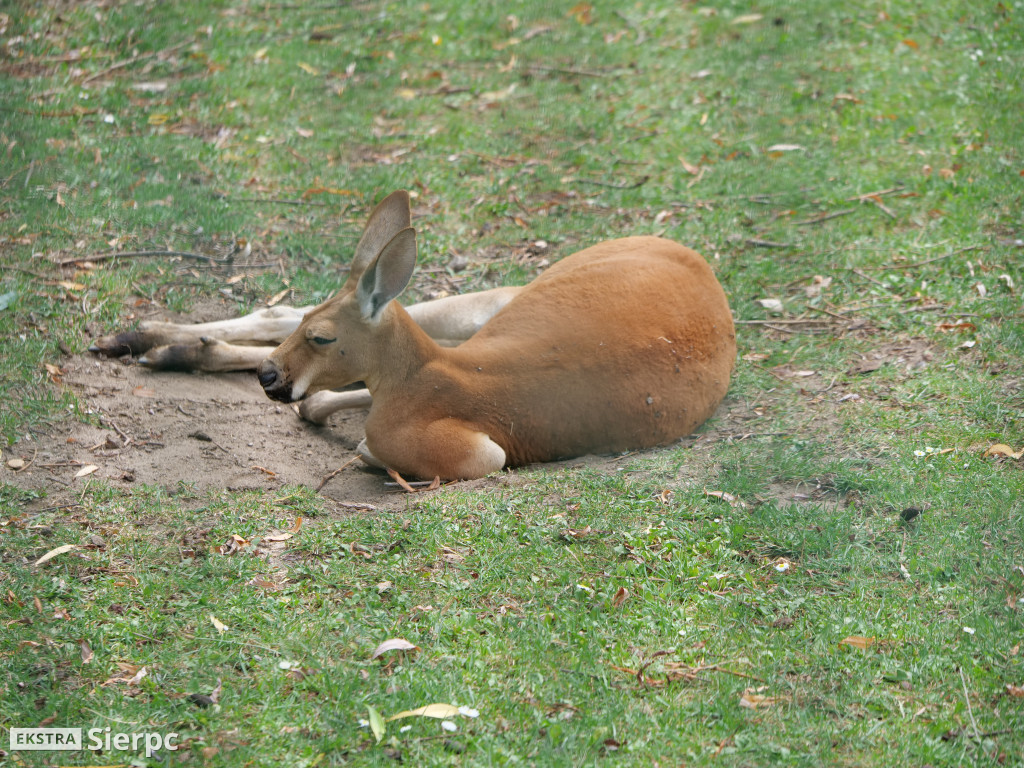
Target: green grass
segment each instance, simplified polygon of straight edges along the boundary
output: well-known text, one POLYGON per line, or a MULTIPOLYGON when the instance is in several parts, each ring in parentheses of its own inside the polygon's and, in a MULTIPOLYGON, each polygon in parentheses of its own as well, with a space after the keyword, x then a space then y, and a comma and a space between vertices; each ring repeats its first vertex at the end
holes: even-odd
POLYGON ((226 274, 203 265, 134 258, 58 270, 55 262, 152 247, 216 253, 242 235, 275 266, 232 286, 243 311, 292 286, 292 302, 319 301, 334 288, 370 205, 396 187, 413 190, 422 263, 438 267, 464 254, 468 287, 530 280, 537 268, 510 259, 527 242, 548 241, 551 261, 606 237, 655 232, 694 246, 712 261, 738 318, 740 357, 727 408, 701 441, 618 462, 618 471, 530 468, 519 483, 412 498, 407 513, 339 513, 306 488, 268 495, 91 485, 69 510, 8 484, 0 485, 0 722, 4 729, 45 724, 179 733, 187 749, 172 755, 8 752, 0 764, 394 765, 587 765, 1024 765, 1024 631, 1024 479, 1019 462, 981 457, 992 442, 1024 448, 1021 400, 1024 168, 1020 131, 1024 46, 1021 3, 851 2, 581 5, 444 3, 9 4, 0 11, 0 298, 0 431, 9 450, 80 415, 74 394, 53 384, 44 365, 85 349, 93 335, 130 323, 138 297, 179 312, 224 286, 226 274), (475 708, 451 734, 426 717, 389 722, 379 743, 359 721, 436 702, 475 708), (273 559, 211 551, 235 535, 254 540, 302 516, 303 527, 273 559), (369 657, 390 636, 414 642, 419 651, 369 657), (185 695, 210 692, 221 683, 220 702, 203 709, 185 695), (41 555, 66 542, 83 546, 34 568, 41 555), (878 352, 886 364, 862 374, 856 364, 878 352), (864 651, 840 642, 847 637, 874 638, 864 651), (770 699, 742 707, 745 689, 770 699), (777 318, 756 300, 782 300, 777 318), (899 516, 908 506, 925 510, 910 523, 899 516), (704 494, 730 492, 744 507, 704 494), (816 275, 831 281, 809 296, 816 275))

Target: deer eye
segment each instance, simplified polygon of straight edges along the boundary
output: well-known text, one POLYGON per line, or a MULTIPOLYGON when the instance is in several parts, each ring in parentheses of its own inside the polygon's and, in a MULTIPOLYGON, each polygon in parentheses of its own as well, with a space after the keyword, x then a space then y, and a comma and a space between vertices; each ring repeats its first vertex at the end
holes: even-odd
POLYGON ((315 336, 310 339, 314 344, 320 346, 324 346, 332 343, 336 341, 336 338, 328 338, 319 336, 315 336))

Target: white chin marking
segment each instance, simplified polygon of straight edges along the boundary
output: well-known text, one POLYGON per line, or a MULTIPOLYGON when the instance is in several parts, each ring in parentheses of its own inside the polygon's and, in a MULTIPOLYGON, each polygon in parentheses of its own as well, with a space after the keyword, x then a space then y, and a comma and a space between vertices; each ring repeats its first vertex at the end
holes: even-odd
POLYGON ((293 385, 291 393, 291 400, 296 401, 301 400, 305 394, 310 383, 311 375, 306 375, 296 381, 293 385))

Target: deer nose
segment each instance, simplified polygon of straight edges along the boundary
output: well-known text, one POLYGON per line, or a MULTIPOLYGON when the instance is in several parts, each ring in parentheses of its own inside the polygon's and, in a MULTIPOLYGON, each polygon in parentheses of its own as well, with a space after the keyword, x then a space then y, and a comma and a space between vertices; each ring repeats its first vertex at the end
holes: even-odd
POLYGON ((260 363, 257 369, 257 375, 260 383, 264 390, 268 392, 278 384, 280 376, 280 372, 277 366, 271 360, 267 359, 260 363))

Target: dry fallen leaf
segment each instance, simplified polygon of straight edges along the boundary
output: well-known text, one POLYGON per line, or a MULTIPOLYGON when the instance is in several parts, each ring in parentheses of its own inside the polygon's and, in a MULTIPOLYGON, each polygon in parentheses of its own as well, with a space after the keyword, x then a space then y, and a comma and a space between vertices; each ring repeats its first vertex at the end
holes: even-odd
POLYGON ((582 529, 565 529, 560 534, 561 538, 570 541, 580 540, 586 537, 592 533, 592 529, 589 525, 582 529))
POLYGON ((845 645, 862 650, 865 650, 871 646, 877 641, 873 637, 855 636, 848 636, 839 642, 840 646, 845 645))
POLYGON ((236 534, 232 534, 228 541, 224 544, 213 547, 213 552, 224 555, 230 555, 249 545, 250 541, 236 534))
POLYGON ((282 542, 290 539, 295 535, 291 532, 281 532, 267 535, 262 538, 262 542, 282 542))
POLYGON ((82 478, 95 472, 100 468, 96 465, 91 464, 82 467, 75 475, 75 479, 82 478))
POLYGON ((756 689, 749 688, 744 690, 739 703, 741 707, 752 709, 766 709, 785 701, 785 697, 763 695, 762 691, 766 690, 766 686, 762 686, 756 689))
POLYGON ((987 449, 983 454, 983 457, 996 456, 1005 456, 1017 460, 1024 456, 1024 450, 1015 452, 1011 447, 1005 444, 994 444, 987 449))
POLYGON ((117 661, 114 665, 119 669, 119 673, 101 683, 101 687, 106 687, 116 684, 121 684, 136 685, 147 673, 145 667, 141 667, 125 662, 117 661))
POLYGON ((1011 684, 1006 684, 1006 690, 1008 695, 1015 698, 1024 698, 1024 686, 1019 686, 1011 684))
POLYGON ((42 564, 61 554, 68 552, 77 548, 77 545, 73 544, 66 544, 55 548, 46 553, 36 561, 35 561, 33 565, 37 566, 42 564))
POLYGON ((624 587, 620 587, 616 592, 612 599, 612 603, 613 607, 618 608, 629 598, 629 591, 624 587))
POLYGON ((94 657, 94 654, 87 640, 83 639, 80 643, 80 652, 82 663, 87 664, 91 662, 94 657))
POLYGON ((963 332, 972 332, 977 330, 975 324, 970 322, 963 322, 951 323, 945 322, 943 323, 938 323, 935 327, 937 331, 944 332, 958 331, 963 332))
POLYGON ((393 638, 384 641, 378 645, 371 656, 371 660, 375 659, 387 652, 397 650, 419 650, 419 647, 404 639, 398 638, 393 638))
POLYGON ((219 634, 223 634, 224 632, 230 630, 228 626, 224 624, 212 614, 210 614, 209 617, 213 626, 217 629, 219 634))

